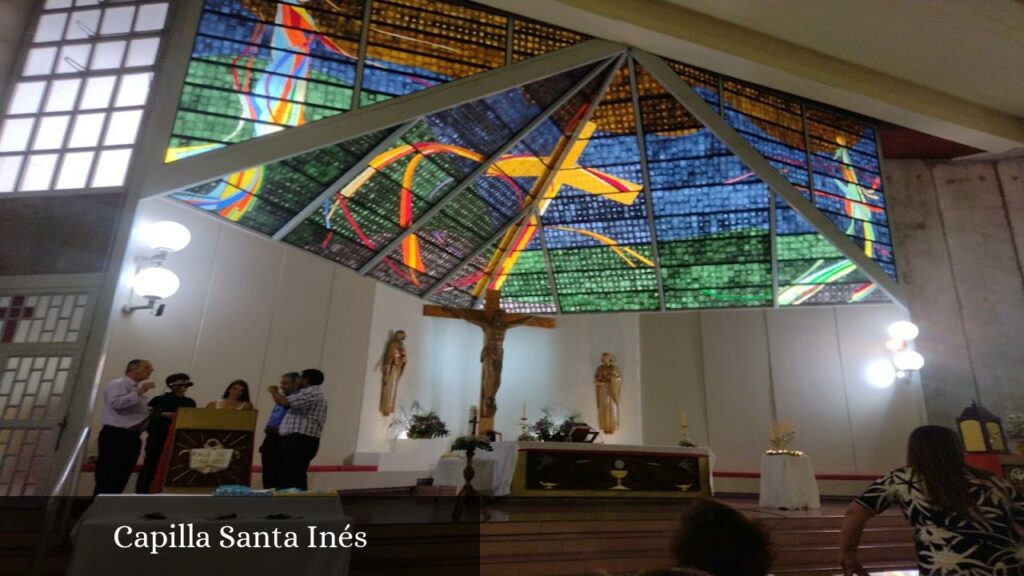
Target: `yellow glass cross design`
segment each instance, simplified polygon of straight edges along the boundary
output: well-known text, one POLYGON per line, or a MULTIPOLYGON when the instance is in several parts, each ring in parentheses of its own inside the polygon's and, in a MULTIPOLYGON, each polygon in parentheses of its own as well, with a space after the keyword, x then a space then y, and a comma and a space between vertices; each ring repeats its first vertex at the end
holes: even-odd
MULTIPOLYGON (((539 197, 538 213, 543 214, 564 184, 625 205, 633 204, 643 186, 596 169, 580 166, 578 162, 596 128, 594 122, 587 122, 576 139, 572 142, 565 134, 559 139, 550 155, 542 157, 530 154, 503 156, 487 169, 486 175, 513 178, 535 178, 535 187, 524 201, 524 207, 539 197), (556 173, 544 191, 538 189, 566 145, 570 147, 556 173)), ((403 158, 413 156, 405 168, 402 186, 399 225, 407 229, 412 223, 412 183, 417 166, 427 154, 454 154, 482 163, 486 158, 479 153, 457 146, 432 142, 416 145, 402 144, 375 157, 361 173, 338 192, 339 197, 351 198, 379 171, 403 158)), ((514 266, 521 250, 529 244, 535 234, 538 223, 535 216, 531 215, 507 231, 480 281, 474 289, 474 294, 480 294, 489 285, 496 290, 500 289, 508 273, 514 266), (491 273, 499 263, 501 268, 498 274, 491 273), (512 250, 508 258, 502 256, 512 250)), ((560 227, 560 229, 584 234, 609 246, 631 266, 636 267, 629 256, 653 268, 654 263, 629 248, 620 250, 616 241, 606 236, 574 228, 560 227)), ((410 234, 402 242, 402 261, 409 268, 411 280, 415 282, 415 271, 424 272, 416 234, 410 234)), ((327 218, 335 212, 333 207, 327 218)))
MULTIPOLYGON (((565 185, 626 205, 632 205, 642 189, 641 185, 592 168, 583 167, 578 163, 596 127, 595 123, 587 121, 576 140, 570 143, 568 136, 562 136, 549 156, 543 157, 528 155, 502 158, 495 165, 512 178, 535 178, 536 186, 540 186, 561 151, 566 145, 570 146, 561 165, 553 167, 559 170, 544 190, 533 189, 526 201, 527 205, 539 197, 537 214, 543 215, 560 190, 565 185)), ((531 243, 539 224, 536 214, 532 214, 507 231, 485 270, 484 276, 474 288, 474 295, 479 296, 485 289, 500 290, 522 251, 531 243)), ((615 249, 617 242, 601 235, 587 234, 615 249)), ((636 254, 646 264, 653 267, 653 262, 636 254)), ((577 230, 564 227, 559 227, 564 230, 577 230)))

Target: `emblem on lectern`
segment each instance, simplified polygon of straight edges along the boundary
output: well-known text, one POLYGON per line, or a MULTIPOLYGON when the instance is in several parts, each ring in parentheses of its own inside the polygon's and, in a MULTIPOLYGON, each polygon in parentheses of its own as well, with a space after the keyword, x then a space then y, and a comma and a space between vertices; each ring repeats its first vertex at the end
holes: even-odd
POLYGON ((203 447, 180 451, 178 455, 189 454, 189 469, 202 474, 209 474, 227 470, 233 461, 241 455, 231 448, 225 448, 217 438, 209 438, 203 447))

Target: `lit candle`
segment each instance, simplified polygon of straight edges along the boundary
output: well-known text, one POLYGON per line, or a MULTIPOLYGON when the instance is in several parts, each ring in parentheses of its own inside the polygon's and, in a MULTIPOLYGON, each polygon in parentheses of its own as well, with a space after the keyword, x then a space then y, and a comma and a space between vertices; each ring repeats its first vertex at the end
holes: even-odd
POLYGON ((681 411, 680 413, 681 423, 681 427, 687 427, 687 421, 685 411, 681 411))

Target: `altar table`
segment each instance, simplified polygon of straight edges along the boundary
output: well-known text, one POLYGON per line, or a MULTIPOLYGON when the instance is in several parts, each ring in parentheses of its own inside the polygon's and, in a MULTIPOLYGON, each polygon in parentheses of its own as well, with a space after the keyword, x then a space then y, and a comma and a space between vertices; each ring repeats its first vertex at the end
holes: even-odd
POLYGON ((766 454, 762 456, 761 467, 760 492, 759 504, 761 507, 782 509, 820 509, 820 496, 810 459, 806 455, 766 454))
MULTIPOLYGON (((708 497, 713 494, 711 472, 713 452, 702 448, 683 448, 675 446, 637 446, 581 443, 541 442, 492 442, 493 452, 476 451, 473 461, 475 475, 472 486, 482 494, 497 496, 560 497, 628 497, 683 498, 708 497)), ((462 487, 462 471, 465 465, 464 456, 443 456, 434 470, 434 485, 462 487)))
MULTIPOLYGON (((346 548, 309 548, 309 526, 315 526, 322 532, 342 533, 352 524, 350 532, 361 530, 342 511, 342 504, 337 496, 224 497, 171 495, 102 495, 97 497, 72 531, 73 555, 68 574, 72 576, 123 576, 127 575, 248 576, 266 573, 268 566, 286 566, 289 574, 326 574, 342 576, 348 573, 350 550, 346 548), (115 544, 114 533, 120 526, 130 526, 134 531, 176 533, 170 525, 191 524, 194 535, 203 530, 209 534, 209 548, 163 548, 154 556, 149 549, 121 548, 115 544), (224 525, 232 526, 235 538, 243 532, 280 530, 297 532, 299 548, 262 549, 221 547, 220 529, 224 525)), ((134 541, 122 533, 121 544, 134 541)))

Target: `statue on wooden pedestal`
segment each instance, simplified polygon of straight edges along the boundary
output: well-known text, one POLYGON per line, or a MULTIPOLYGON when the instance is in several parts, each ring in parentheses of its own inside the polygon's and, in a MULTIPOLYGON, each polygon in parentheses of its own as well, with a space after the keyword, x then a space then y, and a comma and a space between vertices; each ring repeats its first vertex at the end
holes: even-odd
POLYGON ((380 412, 386 416, 391 415, 395 410, 398 385, 404 370, 407 360, 404 342, 406 336, 404 331, 398 329, 387 343, 381 362, 382 378, 382 385, 380 401, 380 412))
POLYGON ((602 431, 607 434, 613 434, 618 429, 618 413, 622 381, 622 376, 619 368, 615 366, 613 356, 609 353, 603 353, 601 357, 601 364, 597 369, 594 379, 597 399, 599 421, 599 425, 602 431))

